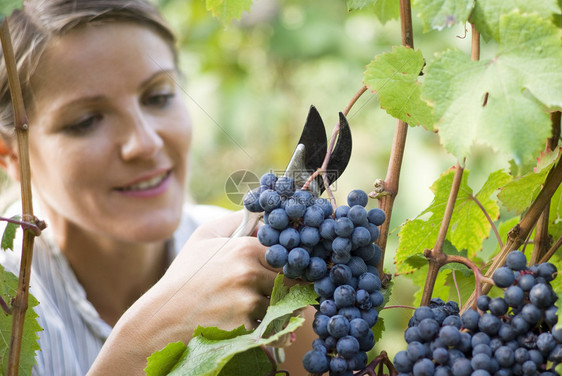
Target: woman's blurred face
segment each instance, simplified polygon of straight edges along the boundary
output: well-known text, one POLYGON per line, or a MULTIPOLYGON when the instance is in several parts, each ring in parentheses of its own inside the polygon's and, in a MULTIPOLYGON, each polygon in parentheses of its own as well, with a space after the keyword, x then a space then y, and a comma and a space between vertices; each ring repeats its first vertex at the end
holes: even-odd
POLYGON ((152 29, 128 22, 110 22, 81 27, 51 41, 41 59, 36 73, 31 82, 33 101, 30 118, 30 155, 34 196, 39 198, 51 221, 60 229, 69 224, 100 236, 119 241, 138 242, 162 241, 172 234, 180 220, 185 184, 187 159, 191 138, 191 125, 186 106, 179 91, 173 54, 168 44, 152 29))

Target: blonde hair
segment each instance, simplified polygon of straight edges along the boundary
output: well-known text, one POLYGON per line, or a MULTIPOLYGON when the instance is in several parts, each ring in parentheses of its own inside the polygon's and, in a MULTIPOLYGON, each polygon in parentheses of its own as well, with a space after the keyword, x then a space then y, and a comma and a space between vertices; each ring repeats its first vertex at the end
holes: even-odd
MULTIPOLYGON (((25 0, 22 10, 16 10, 8 17, 8 21, 24 99, 26 106, 30 106, 31 92, 30 81, 39 62, 42 54, 51 38, 62 35, 84 24, 95 22, 118 22, 122 21, 135 22, 154 29, 169 44, 177 60, 176 41, 175 37, 155 5, 145 0, 25 0)), ((7 73, 3 56, 0 50, 0 135, 8 144, 13 140, 13 112, 9 90, 7 73)))

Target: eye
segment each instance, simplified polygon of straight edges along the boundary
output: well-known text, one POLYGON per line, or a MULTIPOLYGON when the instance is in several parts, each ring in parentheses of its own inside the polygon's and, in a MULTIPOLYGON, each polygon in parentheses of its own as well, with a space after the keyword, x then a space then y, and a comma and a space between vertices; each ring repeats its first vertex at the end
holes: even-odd
POLYGON ((149 106, 153 106, 159 108, 165 108, 172 100, 175 96, 175 92, 154 92, 146 96, 143 100, 143 104, 149 106))
POLYGON ((102 118, 102 114, 91 114, 82 118, 76 122, 63 127, 63 132, 73 136, 78 136, 86 133, 92 130, 95 126, 102 118))

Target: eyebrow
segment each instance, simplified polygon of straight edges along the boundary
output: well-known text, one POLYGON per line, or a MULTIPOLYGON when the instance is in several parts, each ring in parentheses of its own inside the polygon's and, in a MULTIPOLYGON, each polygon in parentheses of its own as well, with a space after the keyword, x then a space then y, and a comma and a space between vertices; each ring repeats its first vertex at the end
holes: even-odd
MULTIPOLYGON (((97 95, 85 96, 69 101, 58 107, 59 109, 63 109, 75 104, 84 103, 91 103, 100 102, 106 99, 105 95, 97 95)), ((172 80, 176 71, 175 69, 162 69, 155 72, 147 78, 140 83, 139 88, 142 89, 149 85, 150 83, 158 77, 163 75, 169 77, 170 77, 172 80)))

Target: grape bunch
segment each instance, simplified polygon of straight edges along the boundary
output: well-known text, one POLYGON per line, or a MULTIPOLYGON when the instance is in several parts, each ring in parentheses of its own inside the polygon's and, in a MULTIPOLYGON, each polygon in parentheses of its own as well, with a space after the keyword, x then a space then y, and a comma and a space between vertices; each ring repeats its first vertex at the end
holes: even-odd
POLYGON ((548 262, 527 267, 525 255, 520 251, 513 251, 507 255, 505 266, 498 268, 493 275, 493 280, 496 286, 503 289, 503 296, 493 297, 482 295, 476 301, 478 310, 468 309, 460 317, 457 310, 449 315, 444 315, 431 307, 440 301, 434 299, 428 308, 424 306, 416 309, 407 329, 404 334, 407 345, 406 349, 397 353, 394 359, 394 366, 400 375, 426 376, 430 375, 443 376, 505 376, 558 375, 555 371, 556 365, 562 362, 562 329, 555 328, 558 318, 555 304, 557 297, 550 284, 557 272, 556 267, 548 262))
POLYGON ((260 178, 260 187, 245 194, 244 205, 250 212, 264 212, 264 224, 256 233, 260 243, 268 247, 265 256, 271 266, 282 269, 285 276, 292 279, 298 278, 314 284, 314 289, 320 297, 312 328, 319 337, 312 343, 312 349, 303 358, 304 368, 311 373, 322 373, 329 372, 331 376, 353 375, 353 370, 363 369, 367 362, 367 352, 373 348, 375 341, 372 329, 378 319, 378 312, 375 308, 382 305, 381 281, 376 266, 382 258, 382 250, 374 243, 379 237, 379 227, 385 220, 385 213, 377 208, 366 211, 368 196, 363 190, 352 190, 347 197, 347 205, 338 206, 334 211, 329 200, 316 197, 308 190, 295 190, 294 179, 284 176, 278 177, 270 172, 260 178))

